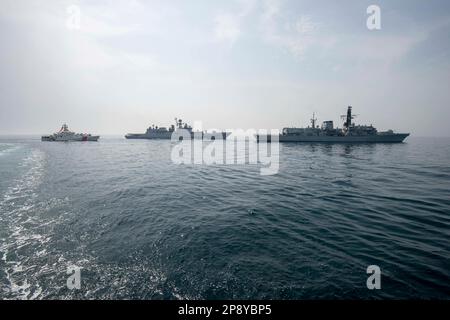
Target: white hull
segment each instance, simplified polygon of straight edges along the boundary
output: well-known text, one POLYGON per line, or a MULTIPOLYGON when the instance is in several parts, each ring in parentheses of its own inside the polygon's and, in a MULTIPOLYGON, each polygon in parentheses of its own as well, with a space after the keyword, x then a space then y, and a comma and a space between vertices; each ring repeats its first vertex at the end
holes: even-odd
POLYGON ((71 138, 54 138, 51 136, 43 136, 41 140, 43 141, 52 142, 78 142, 95 141, 95 142, 99 140, 100 136, 90 136, 71 138))
POLYGON ((101 137, 99 136, 94 136, 90 134, 78 133, 73 132, 69 130, 67 125, 65 124, 64 124, 59 132, 46 136, 42 136, 41 139, 42 141, 53 142, 69 142, 73 141, 76 142, 93 141, 97 141, 101 137))

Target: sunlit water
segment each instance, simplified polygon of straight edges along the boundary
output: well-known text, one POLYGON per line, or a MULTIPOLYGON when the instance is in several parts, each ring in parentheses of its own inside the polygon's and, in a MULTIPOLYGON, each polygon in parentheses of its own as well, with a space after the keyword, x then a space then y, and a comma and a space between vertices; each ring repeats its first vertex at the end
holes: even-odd
POLYGON ((186 166, 173 164, 170 159, 170 141, 128 141, 121 138, 103 137, 99 143, 44 143, 34 138, 0 138, 0 299, 106 298, 111 299, 254 299, 432 298, 450 299, 450 139, 410 138, 403 144, 343 145, 281 144, 279 174, 261 177, 258 165, 213 166, 186 166), (381 290, 368 290, 366 285, 368 265, 377 265, 382 269, 381 290), (81 290, 69 290, 66 285, 68 266, 81 266, 81 290))

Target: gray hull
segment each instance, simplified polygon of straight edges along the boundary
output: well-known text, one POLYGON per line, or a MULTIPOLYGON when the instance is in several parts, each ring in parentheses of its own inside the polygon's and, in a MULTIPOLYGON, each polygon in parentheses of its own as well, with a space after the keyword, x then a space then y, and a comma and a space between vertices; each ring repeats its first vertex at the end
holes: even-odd
POLYGON ((124 137, 127 139, 166 139, 170 140, 172 135, 172 132, 167 132, 169 133, 153 134, 128 134, 124 137))
MULTIPOLYGON (((294 142, 317 143, 400 143, 404 141, 410 134, 404 134, 401 133, 397 134, 393 134, 362 136, 311 136, 289 135, 279 135, 279 142, 294 142)), ((265 140, 263 136, 257 136, 258 141, 265 140)), ((271 140, 271 136, 267 136, 267 141, 270 142, 271 140)))
MULTIPOLYGON (((172 137, 172 132, 167 132, 169 133, 147 134, 128 134, 124 137, 127 139, 147 139, 151 140, 156 139, 163 139, 170 140, 172 137)), ((221 139, 226 139, 227 137, 230 133, 220 132, 222 133, 204 133, 200 135, 202 136, 197 137, 197 136, 193 131, 191 134, 192 139, 193 138, 200 138, 205 140, 209 140, 217 138, 218 139, 223 138, 221 139)))

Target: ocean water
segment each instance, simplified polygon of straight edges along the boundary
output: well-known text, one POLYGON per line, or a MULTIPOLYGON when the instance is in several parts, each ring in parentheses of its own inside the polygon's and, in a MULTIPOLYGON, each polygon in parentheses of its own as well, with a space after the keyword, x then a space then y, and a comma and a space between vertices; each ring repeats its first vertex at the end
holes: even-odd
POLYGON ((343 145, 281 144, 279 174, 261 177, 257 165, 211 166, 190 166, 173 164, 170 159, 171 146, 169 141, 128 141, 119 137, 104 137, 97 143, 44 143, 32 137, 2 137, 0 141, 0 299, 377 299, 450 299, 450 139, 409 137, 404 144, 343 145), (367 290, 368 265, 378 265, 381 270, 381 290, 367 290), (81 268, 80 289, 69 290, 67 286, 68 270, 72 265, 81 268))

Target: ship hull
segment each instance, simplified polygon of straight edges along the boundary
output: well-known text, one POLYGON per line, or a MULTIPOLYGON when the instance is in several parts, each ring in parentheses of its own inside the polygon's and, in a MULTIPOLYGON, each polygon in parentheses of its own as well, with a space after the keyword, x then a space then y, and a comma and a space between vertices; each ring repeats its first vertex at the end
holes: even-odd
MULTIPOLYGON (((138 139, 159 140, 170 140, 172 137, 172 132, 168 133, 156 134, 129 134, 125 135, 126 140, 127 139, 138 139)), ((215 138, 219 138, 221 134, 223 140, 225 140, 230 134, 231 133, 224 133, 226 132, 218 133, 204 133, 200 135, 198 135, 193 132, 192 131, 191 136, 194 140, 195 139, 199 138, 205 140, 214 140, 215 138)))
POLYGON ((156 139, 154 140, 162 139, 166 140, 171 139, 172 134, 170 131, 169 133, 153 134, 128 134, 124 137, 127 139, 147 139, 151 140, 156 139))
MULTIPOLYGON (((400 143, 404 141, 410 134, 400 134, 379 135, 361 136, 310 136, 288 135, 279 135, 279 142, 284 142, 313 143, 400 143)), ((267 141, 264 136, 257 135, 257 140, 260 141, 261 140, 271 142, 271 136, 267 136, 267 141)))
POLYGON ((90 136, 85 140, 81 140, 84 141, 88 141, 97 142, 99 140, 100 136, 90 136))
POLYGON ((51 136, 42 136, 41 139, 41 141, 48 142, 85 142, 87 141, 92 142, 96 142, 99 140, 100 136, 85 136, 81 137, 65 138, 55 138, 51 136))

